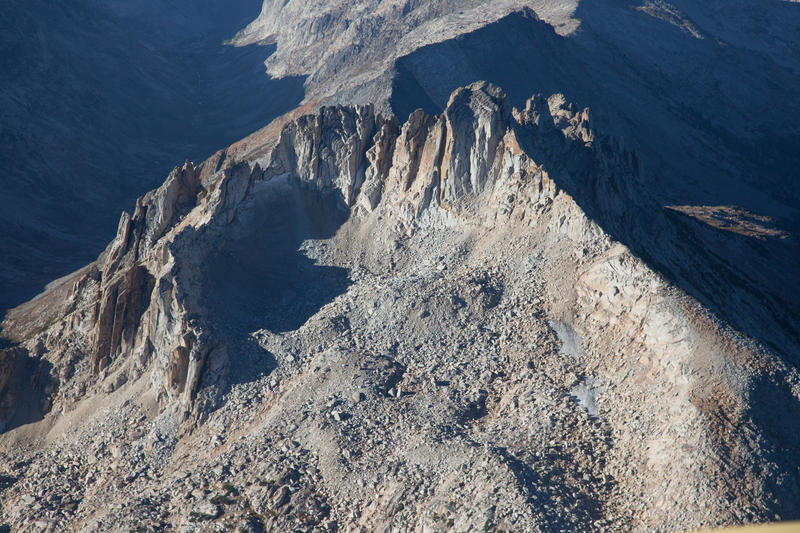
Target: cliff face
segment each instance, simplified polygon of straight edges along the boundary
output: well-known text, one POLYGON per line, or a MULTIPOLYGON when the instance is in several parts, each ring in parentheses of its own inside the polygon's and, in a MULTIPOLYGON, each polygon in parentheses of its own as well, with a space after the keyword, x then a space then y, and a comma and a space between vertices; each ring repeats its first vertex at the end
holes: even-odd
MULTIPOLYGON (((174 169, 163 185, 138 200, 133 215, 122 214, 116 237, 96 261, 9 314, 2 327, 20 345, 0 352, 0 405, 11 430, 0 437, 9 459, 0 465, 17 481, 4 492, 4 520, 16 525, 38 520, 55 529, 80 521, 88 530, 142 524, 154 527, 337 528, 446 530, 491 527, 506 530, 671 530, 798 515, 797 422, 764 416, 778 406, 795 414, 800 404, 800 375, 781 355, 730 329, 699 303, 664 279, 586 214, 612 210, 635 217, 628 204, 644 199, 639 159, 619 142, 592 129, 588 110, 575 108, 560 95, 531 97, 519 110, 492 84, 478 83, 454 91, 440 116, 415 110, 404 123, 378 114, 372 106, 329 106, 287 122, 258 160, 220 165, 218 159, 174 169), (49 377, 42 421, 19 428, 19 398, 6 386, 20 358, 32 359, 49 377), (41 449, 31 444, 32 431, 51 443, 41 449), (47 499, 21 500, 34 487, 47 499)), ((663 232, 681 230, 662 214, 663 232)))

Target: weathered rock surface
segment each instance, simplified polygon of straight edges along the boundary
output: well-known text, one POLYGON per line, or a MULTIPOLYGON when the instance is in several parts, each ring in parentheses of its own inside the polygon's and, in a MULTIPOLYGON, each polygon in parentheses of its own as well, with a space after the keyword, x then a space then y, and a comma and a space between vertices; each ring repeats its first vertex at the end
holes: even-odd
MULTIPOLYGON (((440 116, 416 111, 402 124, 368 106, 333 106, 287 122, 260 159, 217 167, 187 163, 121 218, 117 236, 98 260, 10 314, 3 328, 59 385, 47 389, 48 412, 34 424, 14 426, 0 436, 0 471, 17 480, 3 490, 2 520, 16 528, 105 530, 136 527, 182 530, 343 530, 668 531, 799 516, 800 374, 784 353, 796 353, 791 334, 778 327, 771 338, 789 342, 777 351, 734 330, 656 271, 586 214, 618 209, 642 198, 640 160, 618 141, 591 128, 588 111, 566 103, 564 96, 533 97, 519 110, 492 84, 478 83, 454 91, 440 116)), ((6 350, 0 361, 0 377, 17 356, 6 350)), ((662 214, 663 232, 682 230, 662 214)))

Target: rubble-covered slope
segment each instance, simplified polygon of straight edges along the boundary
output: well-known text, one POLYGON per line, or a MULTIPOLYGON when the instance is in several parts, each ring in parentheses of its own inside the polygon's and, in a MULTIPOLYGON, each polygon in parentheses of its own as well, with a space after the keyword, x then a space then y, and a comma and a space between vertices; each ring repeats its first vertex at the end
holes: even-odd
MULTIPOLYGON (((515 110, 498 87, 479 83, 455 90, 440 116, 415 110, 404 123, 377 114, 372 106, 330 106, 287 122, 261 158, 218 168, 219 160, 175 169, 162 186, 139 200, 133 215, 123 214, 116 237, 97 261, 10 313, 2 327, 19 345, 0 352, 2 521, 22 531, 150 529, 343 530, 668 531, 798 516, 800 376, 790 360, 734 330, 651 268, 586 214, 644 199, 637 156, 590 126, 587 114, 558 96, 532 98, 515 110), (37 368, 29 394, 16 394, 13 386, 37 368)), ((664 214, 662 231, 681 231, 664 214)))

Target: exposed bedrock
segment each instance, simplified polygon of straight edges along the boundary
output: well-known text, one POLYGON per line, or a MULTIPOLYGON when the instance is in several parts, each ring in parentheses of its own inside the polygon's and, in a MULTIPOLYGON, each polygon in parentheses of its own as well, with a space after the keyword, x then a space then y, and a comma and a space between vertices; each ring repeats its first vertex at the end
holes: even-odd
MULTIPOLYGON (((104 398, 118 402, 117 417, 135 416, 148 474, 131 482, 143 484, 160 469, 205 468, 222 455, 199 460, 187 452, 203 439, 233 439, 223 448, 233 454, 253 438, 251 466, 261 464, 267 437, 308 455, 306 497, 324 502, 338 523, 374 530, 402 524, 437 530, 443 512, 459 527, 481 527, 488 522, 509 530, 666 530, 798 516, 800 452, 791 425, 765 415, 779 405, 797 412, 800 378, 790 356, 797 350, 790 330, 756 324, 781 351, 743 335, 653 269, 615 236, 644 209, 657 209, 642 189, 640 159, 620 141, 592 129, 589 111, 567 103, 562 95, 534 96, 516 110, 499 87, 483 82, 456 89, 439 116, 415 110, 404 124, 376 113, 372 106, 329 106, 286 123, 264 156, 214 171, 187 162, 120 219, 118 234, 98 260, 10 314, 3 328, 58 383, 46 421, 53 423, 104 398)), ((711 255, 675 247, 661 250, 670 264, 709 265, 711 255)), ((230 473, 249 495, 265 487, 231 464, 218 471, 230 473)), ((291 479, 269 496, 277 509, 294 499, 291 479)), ((6 350, 0 358, 0 390, 18 354, 6 350)), ((663 214, 655 223, 667 240, 682 227, 663 214)), ((290 518, 265 506, 275 528, 288 528, 290 518)), ((171 520, 186 520, 190 503, 175 504, 171 520)), ((111 490, 111 483, 96 481, 86 491, 111 490)), ((94 509, 93 520, 119 511, 94 509)), ((689 234, 686 247, 703 245, 689 234)))

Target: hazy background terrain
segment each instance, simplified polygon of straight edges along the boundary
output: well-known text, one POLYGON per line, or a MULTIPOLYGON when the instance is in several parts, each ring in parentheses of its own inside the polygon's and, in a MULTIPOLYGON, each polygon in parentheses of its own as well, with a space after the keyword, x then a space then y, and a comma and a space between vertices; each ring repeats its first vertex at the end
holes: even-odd
POLYGON ((136 197, 161 183, 171 168, 187 158, 198 161, 269 122, 272 118, 294 107, 303 97, 302 78, 271 80, 264 72, 263 62, 272 50, 257 46, 233 48, 221 44, 257 15, 261 6, 258 0, 105 1, 83 0, 56 2, 3 0, 0 34, 0 246, 0 313, 36 295, 47 283, 94 259, 113 235, 121 209, 131 210, 136 197))

